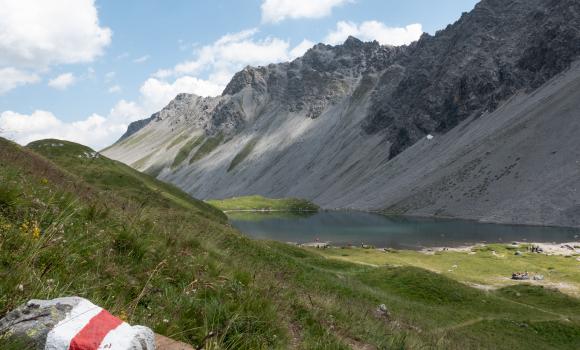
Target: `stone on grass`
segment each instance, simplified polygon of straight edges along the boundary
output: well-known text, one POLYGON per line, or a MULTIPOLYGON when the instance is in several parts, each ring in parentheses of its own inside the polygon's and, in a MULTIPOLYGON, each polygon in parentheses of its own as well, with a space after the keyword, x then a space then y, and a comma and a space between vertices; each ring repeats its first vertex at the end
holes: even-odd
POLYGON ((32 300, 5 315, 0 321, 0 337, 20 345, 27 349, 44 350, 67 350, 71 348, 82 350, 106 349, 111 350, 155 350, 155 339, 154 334, 149 328, 141 326, 132 326, 113 316, 105 310, 80 297, 66 297, 50 300, 32 300))

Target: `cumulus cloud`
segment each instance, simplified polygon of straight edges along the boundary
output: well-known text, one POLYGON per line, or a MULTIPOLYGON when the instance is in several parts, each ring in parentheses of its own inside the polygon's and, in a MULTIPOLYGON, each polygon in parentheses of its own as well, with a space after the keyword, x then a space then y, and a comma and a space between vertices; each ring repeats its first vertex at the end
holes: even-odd
POLYGON ((423 32, 421 24, 412 24, 405 27, 389 27, 383 23, 376 21, 366 21, 360 24, 361 25, 351 22, 341 21, 336 24, 336 29, 330 32, 325 39, 326 43, 335 45, 343 42, 351 35, 365 41, 370 41, 375 40, 384 45, 391 45, 395 46, 406 45, 419 39, 423 32))
MULTIPOLYGON (((110 29, 100 26, 94 0, 53 0, 49 1, 27 0, 0 0, 0 95, 19 86, 39 81, 39 75, 47 71, 51 65, 90 62, 103 53, 104 48, 110 44, 112 33, 110 29)), ((67 76, 55 82, 57 88, 66 88, 67 76)))
POLYGON ((142 102, 144 109, 150 112, 158 111, 166 105, 179 93, 190 93, 202 96, 215 96, 221 94, 223 86, 210 81, 188 76, 183 76, 170 83, 154 78, 150 78, 141 86, 140 90, 142 102))
POLYGON ((225 35, 220 38, 212 44, 200 47, 195 51, 194 58, 177 64, 172 68, 159 70, 143 85, 165 86, 164 91, 173 91, 168 86, 186 89, 178 92, 189 92, 204 96, 215 96, 221 93, 233 75, 247 65, 255 66, 288 61, 302 55, 308 49, 314 45, 310 40, 304 40, 295 47, 291 47, 290 42, 275 37, 257 38, 258 30, 254 28, 225 35))
POLYGON ((7 68, 0 68, 0 95, 17 87, 23 85, 35 83, 39 81, 40 77, 36 74, 23 71, 11 67, 7 68))
POLYGON ((290 57, 293 59, 300 57, 304 55, 308 49, 312 48, 315 44, 315 43, 309 40, 305 39, 303 41, 291 50, 290 51, 290 57))
POLYGON ((48 86, 55 88, 55 89, 64 90, 75 83, 77 81, 76 80, 75 76, 71 73, 64 73, 52 79, 48 82, 48 86))
MULTIPOLYGON (((123 134, 130 122, 145 118, 164 107, 179 93, 191 93, 203 96, 215 96, 220 94, 235 72, 247 65, 261 65, 289 60, 301 55, 314 44, 306 39, 295 46, 291 46, 289 41, 270 37, 256 39, 257 29, 250 29, 236 33, 224 35, 212 44, 197 48, 192 59, 178 64, 171 68, 159 71, 141 84, 139 97, 133 101, 121 100, 104 116, 93 114, 82 120, 74 122, 66 122, 49 112, 40 110, 29 115, 8 111, 0 115, 0 128, 10 137, 23 144, 42 138, 59 138, 83 143, 97 149, 107 146, 123 134)), ((108 72, 104 77, 105 82, 113 84, 115 80, 115 72, 108 72)), ((107 89, 111 93, 119 92, 121 88, 117 85, 112 85, 107 89)))
POLYGON ((31 68, 46 67, 53 64, 89 62, 102 53, 104 48, 110 44, 112 33, 110 29, 100 26, 94 0, 53 0, 49 1, 27 0, 0 0, 0 61, 0 65, 31 68))
POLYGON ((3 136, 8 137, 23 145, 36 140, 50 138, 66 140, 84 144, 98 150, 103 148, 113 143, 125 132, 130 122, 143 118, 143 110, 135 103, 121 100, 114 106, 106 117, 97 114, 93 114, 82 120, 71 122, 65 122, 49 111, 37 110, 30 114, 22 114, 11 111, 6 111, 0 114, 0 128, 3 136))
POLYGON ((270 37, 263 39, 255 39, 258 29, 250 29, 235 33, 225 35, 212 44, 201 47, 196 50, 194 59, 189 60, 179 63, 171 69, 167 69, 161 70, 153 75, 157 78, 166 78, 173 75, 197 75, 206 73, 214 83, 225 85, 233 73, 247 65, 256 65, 280 62, 288 60, 290 56, 288 50, 290 45, 288 41, 270 37))
POLYGON ((292 19, 305 18, 320 18, 325 17, 331 14, 333 8, 353 1, 349 0, 264 0, 261 5, 262 19, 263 22, 276 23, 284 20, 288 18, 292 19))
POLYGON ((109 113, 109 117, 113 122, 118 123, 129 123, 144 118, 146 112, 136 103, 131 101, 127 101, 122 99, 111 109, 109 113))

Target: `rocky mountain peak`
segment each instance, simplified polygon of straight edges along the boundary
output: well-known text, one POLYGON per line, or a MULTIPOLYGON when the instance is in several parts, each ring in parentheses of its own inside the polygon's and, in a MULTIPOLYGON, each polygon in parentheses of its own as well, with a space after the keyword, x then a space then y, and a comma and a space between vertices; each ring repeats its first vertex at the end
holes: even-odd
MULTIPOLYGON (((563 148, 547 139, 545 145, 529 142, 523 149, 520 143, 546 131, 537 125, 549 125, 551 135, 566 134, 566 154, 578 147, 571 143, 577 133, 561 127, 562 123, 574 124, 568 106, 561 108, 551 96, 566 95, 566 101, 575 101, 573 76, 580 73, 572 63, 580 58, 580 0, 482 0, 474 9, 434 35, 423 34, 419 40, 407 46, 391 47, 350 37, 341 45, 317 44, 295 61, 259 67, 246 67, 232 78, 221 96, 209 98, 180 95, 152 119, 132 124, 127 133, 146 127, 150 131, 131 147, 122 143, 108 150, 108 154, 131 164, 139 164, 141 169, 155 169, 155 174, 202 198, 222 198, 248 194, 258 194, 276 197, 305 197, 333 208, 348 206, 354 201, 358 208, 379 208, 389 203, 405 212, 409 207, 398 203, 411 192, 417 195, 411 206, 431 205, 444 197, 449 198, 444 207, 432 208, 442 212, 455 205, 461 210, 461 198, 485 194, 492 181, 509 176, 505 172, 517 166, 515 152, 539 155, 532 165, 550 163, 540 156, 563 148), (179 148, 196 145, 179 167, 172 164, 179 148), (498 140, 506 144, 516 134, 521 138, 510 144, 511 149, 498 149, 498 140), (483 158, 502 155, 491 163, 477 168, 483 158), (436 191, 422 191, 423 181, 431 181, 436 191), (484 151, 458 159, 482 144, 484 151), (542 113, 532 114, 521 106, 540 108, 542 113), (469 182, 487 173, 486 183, 469 182), (527 119, 531 124, 519 129, 519 118, 527 119), (543 103, 551 103, 554 113, 542 110, 543 103), (503 131, 507 125, 513 127, 509 133, 503 131), (198 136, 203 144, 192 143, 198 136), (546 116, 560 122, 554 125, 546 116), (459 173, 449 175, 451 167, 459 173), (446 196, 451 187, 454 196, 446 196), (463 182, 461 189, 454 179, 463 182)), ((501 206, 500 198, 511 200, 502 194, 523 182, 515 177, 508 187, 497 186, 490 205, 501 206)), ((559 152, 549 160, 559 169, 575 162, 558 162, 559 152)), ((530 191, 529 187, 517 192, 515 198, 530 191)), ((534 198, 529 203, 543 203, 544 199, 534 198)), ((539 212, 532 205, 529 212, 539 212)), ((551 179, 547 168, 545 179, 551 179)), ((525 176, 524 168, 518 176, 525 176)))

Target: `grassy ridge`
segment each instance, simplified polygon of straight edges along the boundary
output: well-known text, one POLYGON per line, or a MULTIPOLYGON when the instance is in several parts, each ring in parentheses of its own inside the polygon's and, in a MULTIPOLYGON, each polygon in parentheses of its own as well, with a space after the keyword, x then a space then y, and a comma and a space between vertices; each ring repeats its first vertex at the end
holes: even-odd
MULTIPOLYGON (((232 229, 221 212, 209 205, 191 198, 179 190, 112 160, 93 154, 91 150, 79 145, 51 140, 33 143, 28 150, 0 138, 0 315, 31 298, 51 298, 68 295, 78 295, 88 298, 131 322, 150 326, 157 332, 208 349, 348 349, 353 348, 442 349, 493 348, 499 349, 556 348, 575 348, 580 338, 579 301, 552 290, 526 287, 489 292, 474 289, 445 276, 410 267, 373 267, 321 257, 318 253, 275 242, 250 240, 232 229), (377 313, 377 304, 387 304, 388 314, 377 313)), ((0 349, 8 347, 0 340, 0 349)))
POLYGON ((239 211, 243 210, 250 211, 260 211, 262 210, 295 212, 304 211, 318 211, 319 207, 312 202, 302 199, 291 198, 273 199, 255 195, 253 196, 248 196, 238 197, 220 200, 209 200, 206 202, 224 211, 239 211))

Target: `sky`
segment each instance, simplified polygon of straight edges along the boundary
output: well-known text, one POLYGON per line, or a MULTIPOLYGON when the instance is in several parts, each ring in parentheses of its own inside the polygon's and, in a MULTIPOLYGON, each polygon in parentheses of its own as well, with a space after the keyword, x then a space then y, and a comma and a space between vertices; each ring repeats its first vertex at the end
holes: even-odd
POLYGON ((423 32, 432 34, 457 20, 462 13, 472 10, 477 0, 216 0, 209 1, 171 0, 0 0, 0 135, 23 144, 42 138, 58 138, 77 142, 99 149, 110 145, 122 135, 130 122, 145 118, 162 108, 179 93, 185 92, 205 96, 219 95, 234 73, 248 65, 256 66, 293 60, 317 43, 341 44, 350 34, 364 41, 376 40, 385 45, 405 45, 417 40, 423 32))

